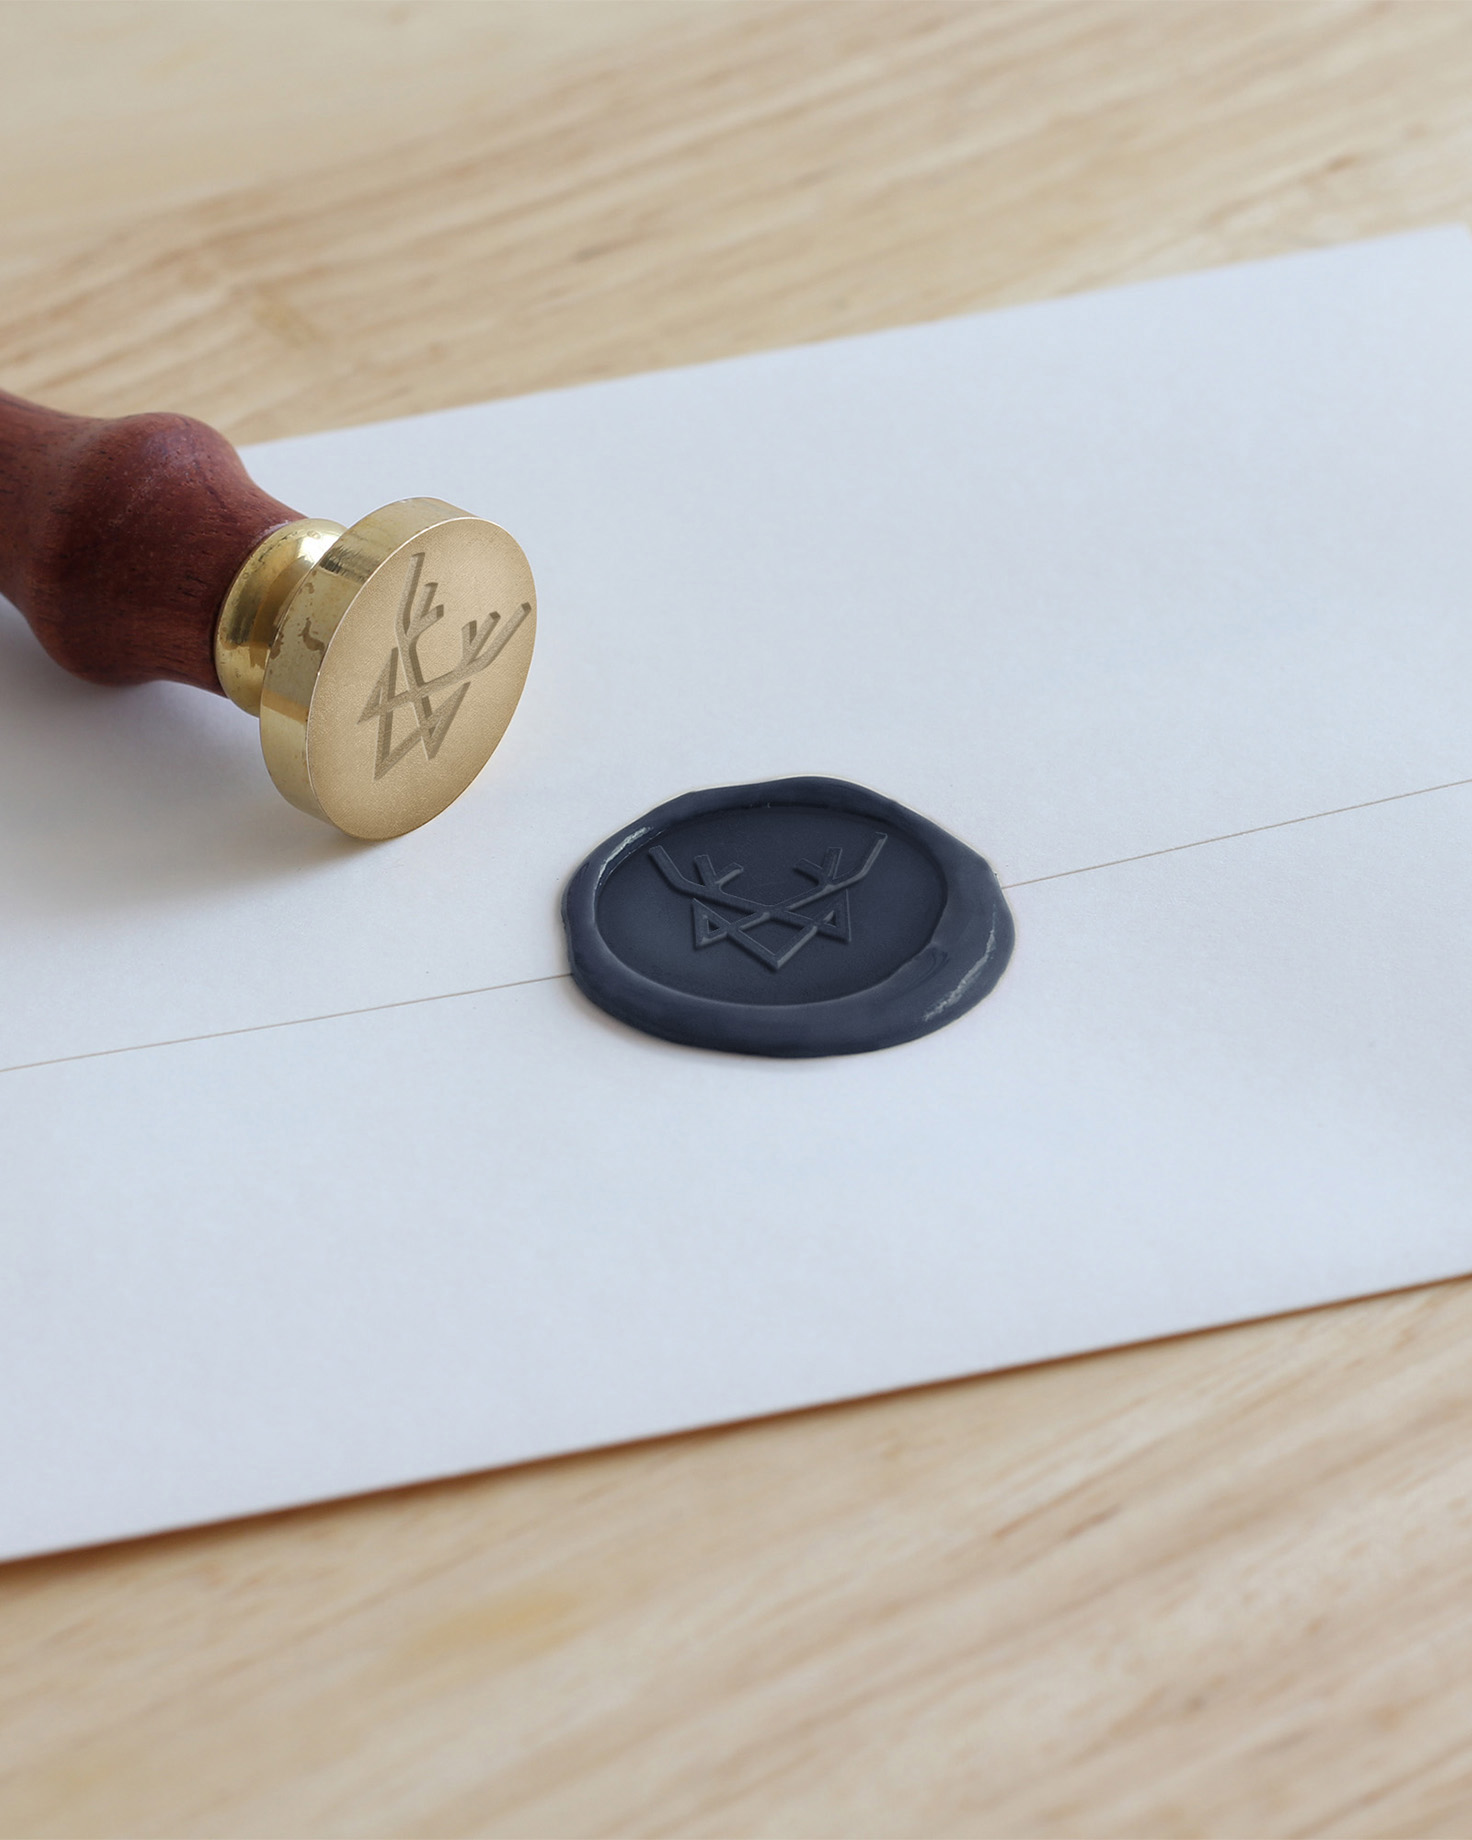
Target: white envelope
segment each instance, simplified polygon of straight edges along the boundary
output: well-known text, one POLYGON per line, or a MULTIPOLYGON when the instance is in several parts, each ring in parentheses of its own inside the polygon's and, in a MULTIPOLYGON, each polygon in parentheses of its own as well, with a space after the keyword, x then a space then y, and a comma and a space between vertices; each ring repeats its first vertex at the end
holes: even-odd
POLYGON ((168 685, 105 693, 64 677, 8 609, 0 621, 0 1050, 5 1209, 0 1236, 0 1555, 93 1541, 1029 1361, 1441 1277, 1472 1268, 1472 995, 1463 955, 1472 817, 1472 241, 1454 228, 1033 307, 274 444, 246 456, 262 486, 303 510, 349 520, 396 496, 431 493, 496 518, 520 538, 539 577, 540 647, 520 715, 477 786, 431 826, 389 845, 353 845, 284 805, 265 778, 253 725, 227 704, 168 685), (613 829, 683 789, 805 772, 857 779, 928 814, 988 856, 1009 889, 1019 944, 997 992, 950 1029, 879 1055, 785 1064, 672 1048, 607 1020, 567 982, 556 900, 576 862, 613 829))

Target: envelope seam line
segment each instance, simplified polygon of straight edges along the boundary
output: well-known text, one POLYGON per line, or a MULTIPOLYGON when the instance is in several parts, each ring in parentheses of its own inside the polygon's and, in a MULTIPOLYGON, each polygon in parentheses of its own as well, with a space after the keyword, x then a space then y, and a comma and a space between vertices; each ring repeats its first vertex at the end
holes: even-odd
POLYGON ((1255 826, 1190 842, 1156 849, 1081 867, 1001 884, 1007 890, 1025 887, 1212 845, 1380 806, 1454 789, 1472 786, 1472 776, 1396 794, 1386 795, 1344 806, 1255 826))
MULTIPOLYGON (((93 1050, 0 1067, 1 1075, 119 1055, 185 1045, 411 1007, 567 979, 571 974, 560 972, 501 983, 306 1016, 287 1018, 229 1029, 93 1050)), ((1011 890, 1165 856, 1449 790, 1472 786, 1472 776, 1273 822, 1050 874, 1001 884, 1011 890)))
POLYGON ((197 1043, 392 1010, 568 979, 571 974, 563 972, 504 982, 493 986, 476 987, 301 1017, 285 1018, 263 1023, 179 1037, 128 1044, 0 1067, 0 1075, 32 1070, 86 1060, 197 1043))

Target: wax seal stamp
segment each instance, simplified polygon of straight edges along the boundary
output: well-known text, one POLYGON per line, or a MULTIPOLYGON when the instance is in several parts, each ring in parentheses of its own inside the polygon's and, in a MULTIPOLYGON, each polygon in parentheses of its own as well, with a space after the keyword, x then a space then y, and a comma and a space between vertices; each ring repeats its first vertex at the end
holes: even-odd
POLYGON ((460 795, 484 765, 510 722, 528 672, 535 633, 535 592, 527 560, 512 536, 493 523, 434 498, 411 498, 389 505, 350 526, 303 516, 258 490, 223 437, 188 417, 160 413, 108 421, 63 415, 0 393, 0 592, 22 611, 51 657, 76 674, 104 685, 170 679, 222 693, 260 720, 262 751, 273 782, 292 803, 357 838, 386 839, 422 825, 460 795))
POLYGON ((985 859, 932 822, 873 791, 839 780, 804 777, 690 793, 657 808, 607 840, 575 872, 564 893, 563 914, 573 979, 593 1003, 647 1033, 688 1045, 786 1058, 862 1052, 913 1040, 958 1018, 989 993, 1006 967, 1014 940, 1013 921, 996 877, 985 859))

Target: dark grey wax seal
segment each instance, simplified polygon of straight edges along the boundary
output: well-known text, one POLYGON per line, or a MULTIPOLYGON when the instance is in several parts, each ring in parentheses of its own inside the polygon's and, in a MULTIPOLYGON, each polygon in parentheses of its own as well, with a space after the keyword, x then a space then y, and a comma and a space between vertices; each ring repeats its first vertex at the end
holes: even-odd
POLYGON ((648 1033, 678 1043, 750 1054, 802 1057, 876 1050, 920 1037, 958 1018, 989 993, 1007 965, 1015 936, 1010 911, 988 862, 937 825, 891 800, 843 780, 803 777, 690 793, 660 806, 603 843, 574 873, 563 896, 571 975, 584 994, 610 1014, 648 1033))

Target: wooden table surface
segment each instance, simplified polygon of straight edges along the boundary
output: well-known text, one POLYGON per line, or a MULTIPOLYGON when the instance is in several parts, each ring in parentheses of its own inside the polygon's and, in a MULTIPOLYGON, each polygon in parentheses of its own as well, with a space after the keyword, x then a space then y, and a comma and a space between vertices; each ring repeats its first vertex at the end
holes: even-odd
MULTIPOLYGON (((1472 1288, 1456 1285, 847 1407, 0 1569, 0 1828, 6 1835, 1468 1835, 1472 1819, 1472 1288)), ((251 440, 910 321, 1472 215, 1472 5, 1453 3, 866 3, 152 4, 0 5, 0 386, 86 412, 183 408, 251 440)))

